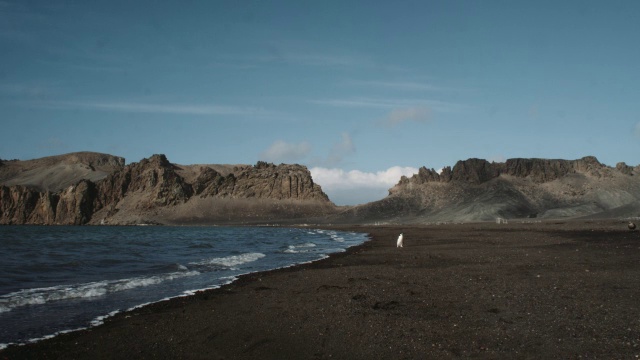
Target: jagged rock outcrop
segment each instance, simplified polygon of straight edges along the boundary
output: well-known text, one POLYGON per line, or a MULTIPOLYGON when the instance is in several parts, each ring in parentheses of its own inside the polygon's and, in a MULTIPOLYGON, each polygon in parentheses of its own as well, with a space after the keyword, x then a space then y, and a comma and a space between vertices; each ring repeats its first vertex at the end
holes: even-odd
POLYGON ((637 171, 634 167, 629 166, 624 162, 620 162, 616 164, 616 169, 622 173, 629 175, 634 175, 634 172, 637 171))
POLYGON ((225 196, 229 195, 232 193, 235 181, 235 177, 232 173, 227 176, 223 176, 218 172, 211 168, 207 167, 200 167, 200 173, 193 185, 193 190, 196 195, 201 195, 201 197, 214 196, 218 195, 225 196))
POLYGON ((133 163, 121 170, 110 175, 98 183, 98 196, 96 203, 97 208, 114 206, 126 196, 135 193, 141 194, 142 198, 138 200, 136 207, 143 209, 147 209, 157 206, 173 205, 188 200, 193 193, 192 186, 176 173, 176 167, 169 162, 165 155, 154 155, 148 159, 144 159, 137 163, 133 163))
POLYGON ((457 162, 453 168, 445 167, 440 173, 422 166, 413 177, 402 177, 396 186, 390 189, 388 198, 350 209, 331 219, 337 222, 412 222, 419 223, 445 221, 484 221, 499 218, 545 218, 595 216, 640 216, 640 180, 637 175, 639 167, 631 167, 621 162, 614 168, 601 164, 593 155, 576 160, 515 158, 499 163, 474 158, 457 162))
MULTIPOLYGON (((209 166, 200 166, 198 170, 190 170, 196 176, 187 176, 186 167, 171 164, 165 155, 154 155, 149 158, 114 170, 98 181, 84 179, 76 182, 57 192, 40 191, 34 186, 1 186, 0 191, 0 209, 2 213, 0 224, 62 224, 77 225, 89 223, 102 223, 121 224, 145 222, 158 223, 170 223, 183 218, 188 214, 193 218, 194 208, 203 207, 202 200, 211 203, 225 199, 224 206, 207 205, 205 213, 196 213, 203 223, 209 218, 224 219, 230 221, 247 216, 265 218, 273 211, 292 217, 331 212, 334 206, 318 185, 314 183, 307 168, 299 165, 276 165, 260 161, 254 166, 236 166, 225 176, 209 166), (222 212, 227 215, 233 212, 235 218, 218 216, 208 212, 222 212), (194 198, 203 199, 196 205, 190 205, 194 198), (283 201, 294 201, 283 208, 283 201), (261 201, 260 206, 256 206, 256 201, 261 201)), ((68 154, 58 159, 71 166, 75 160, 87 165, 87 154, 81 153, 76 155, 68 154)), ((92 161, 91 166, 120 166, 125 160, 104 157, 102 162, 92 161)), ((50 157, 45 162, 48 172, 54 164, 50 157)))
MULTIPOLYGON (((421 184, 429 182, 444 182, 457 181, 475 184, 483 183, 503 175, 509 175, 521 178, 528 178, 537 183, 552 181, 570 174, 578 172, 598 177, 603 176, 608 168, 591 155, 578 160, 544 159, 534 158, 530 159, 522 158, 509 159, 504 163, 489 162, 483 159, 472 158, 467 160, 457 162, 453 168, 445 167, 440 174, 432 169, 421 167, 418 173, 410 179, 405 177, 401 179, 399 184, 406 184, 410 183, 421 184)), ((617 170, 629 175, 633 175, 634 169, 623 163, 618 163, 617 170)))
POLYGON ((510 159, 506 161, 505 166, 504 173, 510 175, 523 178, 528 177, 537 183, 541 183, 551 181, 573 173, 581 173, 599 177, 603 175, 602 170, 608 168, 599 162, 594 156, 588 156, 581 159, 575 160, 568 160, 530 159, 510 159))
POLYGON ((24 186, 16 185, 14 186, 0 186, 0 224, 50 224, 55 222, 55 210, 59 196, 46 192, 42 193, 38 191, 24 186))
POLYGON ((81 180, 81 181, 58 194, 59 198, 55 210, 55 219, 54 224, 81 225, 90 221, 94 211, 97 192, 95 183, 89 180, 81 180))
POLYGON ((307 168, 300 165, 290 165, 282 164, 277 166, 273 164, 259 161, 254 167, 235 167, 235 172, 224 176, 210 168, 201 168, 201 172, 193 185, 194 192, 202 197, 243 198, 269 199, 276 200, 305 200, 330 201, 319 185, 314 183, 307 168))

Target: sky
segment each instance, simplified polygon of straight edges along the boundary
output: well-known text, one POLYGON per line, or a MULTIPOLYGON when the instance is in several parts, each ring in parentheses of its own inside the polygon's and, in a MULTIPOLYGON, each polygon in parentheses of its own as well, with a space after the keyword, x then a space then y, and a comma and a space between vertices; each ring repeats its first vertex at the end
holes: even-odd
POLYGON ((79 151, 101 152, 124 157, 128 164, 160 153, 176 164, 254 164, 258 161, 302 164, 309 168, 314 179, 337 205, 351 205, 382 199, 403 175, 410 176, 423 166, 437 170, 472 157, 500 162, 517 157, 577 159, 591 154, 610 167, 619 162, 640 165, 640 1, 426 1, 118 1, 52 1, 0 0, 0 158, 24 160, 79 151))

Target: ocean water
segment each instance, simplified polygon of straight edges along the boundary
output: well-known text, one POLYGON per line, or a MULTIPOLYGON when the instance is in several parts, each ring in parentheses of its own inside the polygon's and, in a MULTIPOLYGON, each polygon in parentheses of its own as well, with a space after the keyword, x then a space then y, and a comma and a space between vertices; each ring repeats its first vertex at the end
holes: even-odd
POLYGON ((363 242, 367 239, 366 234, 301 228, 253 227, 195 227, 133 226, 127 227, 97 226, 0 226, 0 349, 11 343, 35 341, 58 333, 97 325, 107 316, 142 305, 173 297, 188 295, 197 290, 215 288, 233 281, 238 275, 284 267, 317 260, 363 242))

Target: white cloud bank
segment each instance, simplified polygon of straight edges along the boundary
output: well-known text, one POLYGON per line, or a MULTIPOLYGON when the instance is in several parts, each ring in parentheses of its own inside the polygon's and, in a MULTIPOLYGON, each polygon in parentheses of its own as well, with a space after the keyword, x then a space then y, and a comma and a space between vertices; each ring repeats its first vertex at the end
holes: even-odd
POLYGON ((394 166, 386 170, 375 172, 365 172, 358 170, 345 171, 341 169, 333 168, 314 167, 310 169, 314 182, 319 184, 332 201, 338 205, 354 205, 379 200, 386 196, 388 189, 396 185, 403 175, 409 177, 418 172, 418 168, 394 166))

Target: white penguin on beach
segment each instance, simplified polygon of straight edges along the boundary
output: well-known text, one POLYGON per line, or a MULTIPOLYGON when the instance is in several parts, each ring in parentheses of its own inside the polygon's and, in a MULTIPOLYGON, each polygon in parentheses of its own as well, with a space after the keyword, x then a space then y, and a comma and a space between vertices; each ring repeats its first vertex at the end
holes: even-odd
POLYGON ((401 233, 398 238, 397 241, 397 247, 403 247, 403 233, 401 233))

